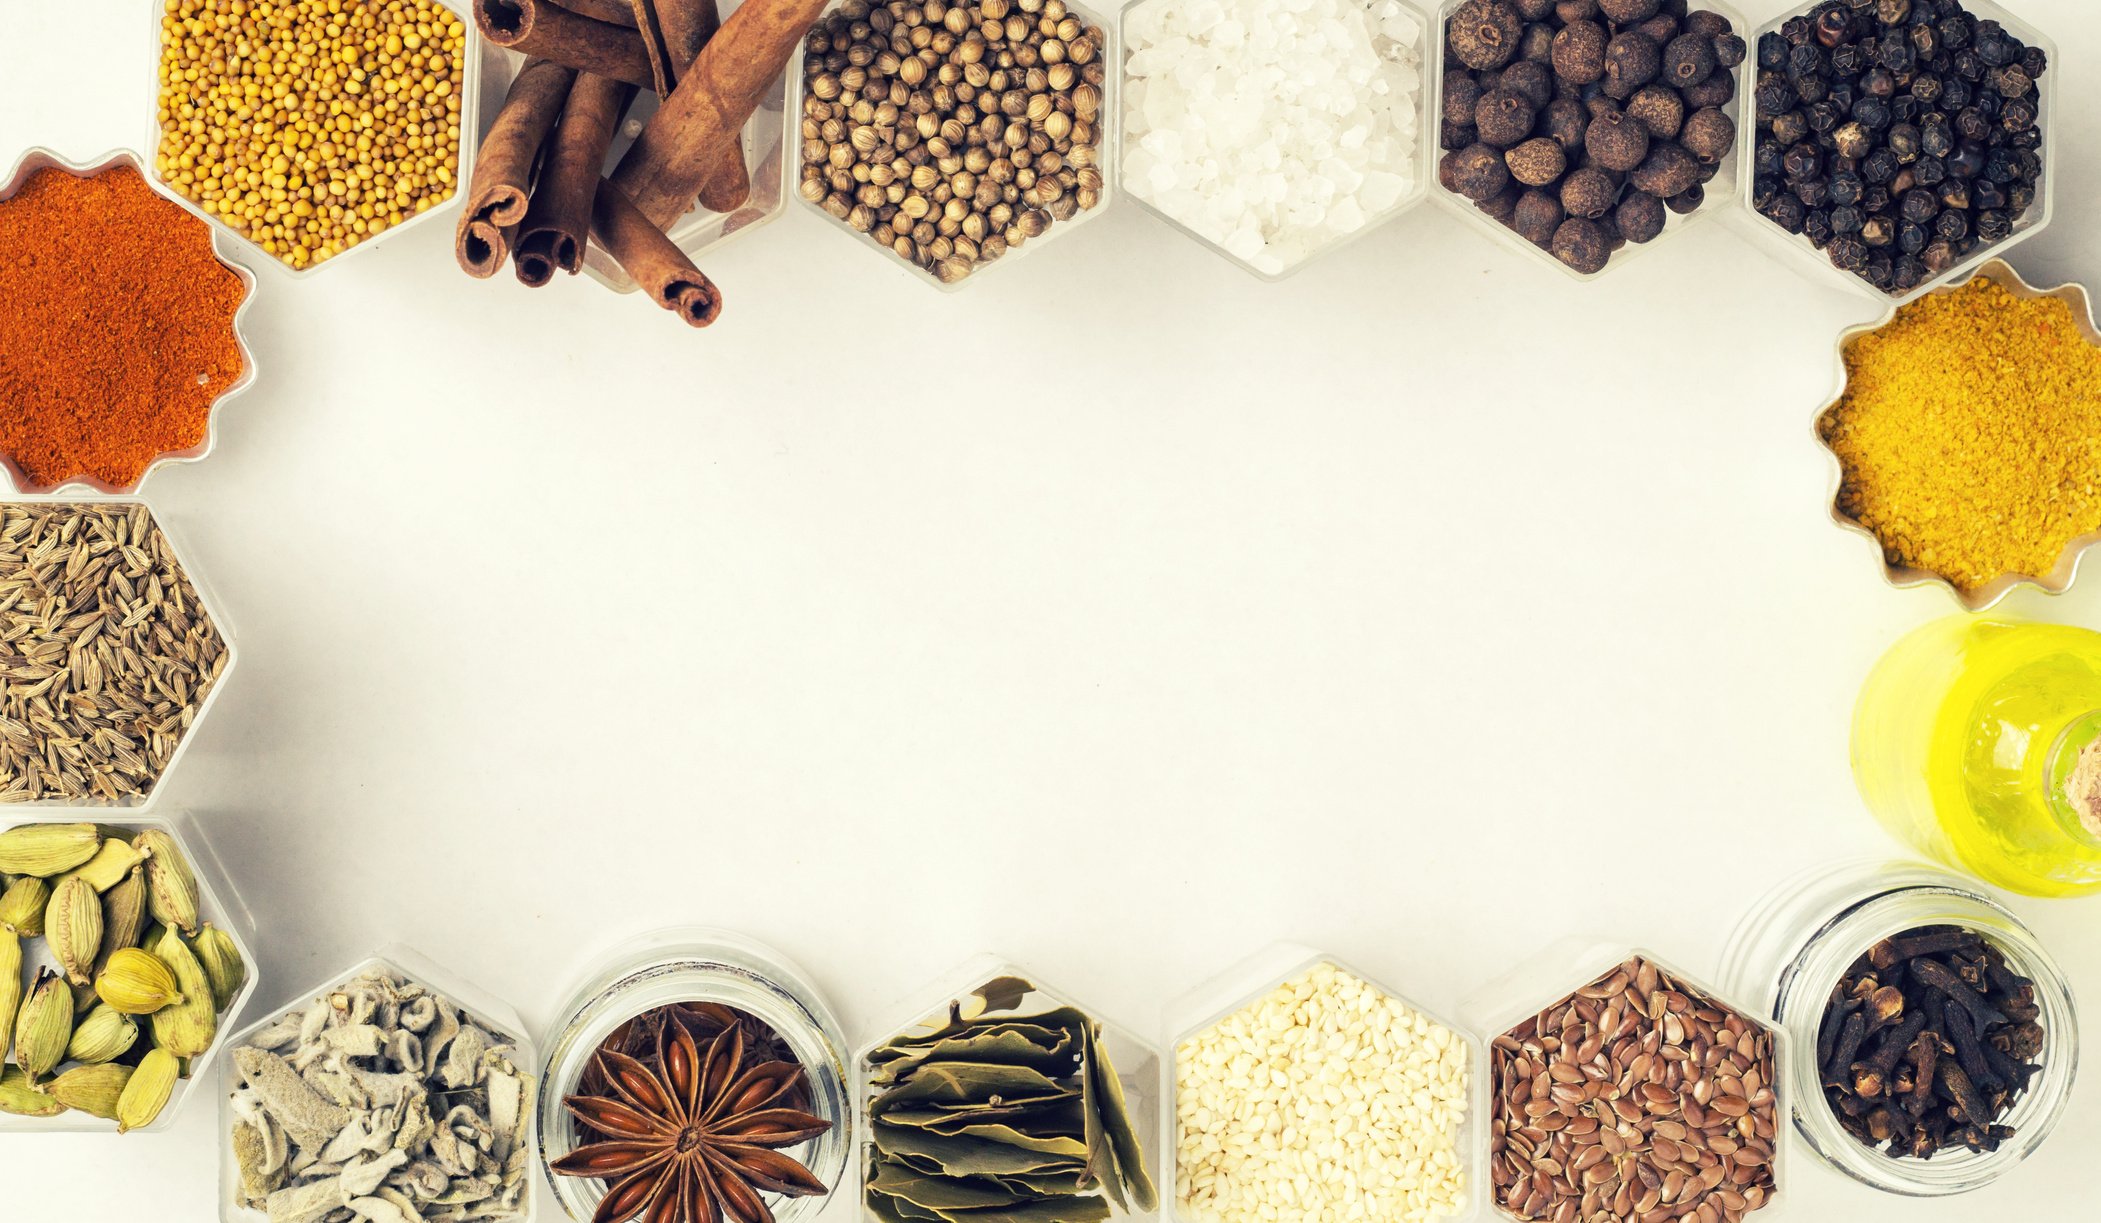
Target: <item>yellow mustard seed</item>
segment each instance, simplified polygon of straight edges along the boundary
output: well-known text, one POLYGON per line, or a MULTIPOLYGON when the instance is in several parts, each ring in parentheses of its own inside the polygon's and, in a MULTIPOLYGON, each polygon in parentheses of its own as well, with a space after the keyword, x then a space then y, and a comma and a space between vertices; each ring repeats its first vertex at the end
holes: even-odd
POLYGON ((169 186, 294 268, 309 267, 452 197, 458 180, 466 25, 436 0, 163 0, 158 110, 161 133, 155 171, 169 186), (391 200, 386 213, 375 212, 374 195, 391 200))
POLYGON ((1820 424, 1821 433, 1844 467, 1838 507, 1877 536, 1891 564, 1938 574, 1966 593, 2007 575, 2048 576, 2072 539, 2101 530, 2101 349, 2089 342, 2065 301, 2054 298, 2023 300, 1996 282, 1980 277, 1957 290, 1927 296, 1903 308, 1888 325, 1852 340, 1845 353, 1847 391, 1820 424))

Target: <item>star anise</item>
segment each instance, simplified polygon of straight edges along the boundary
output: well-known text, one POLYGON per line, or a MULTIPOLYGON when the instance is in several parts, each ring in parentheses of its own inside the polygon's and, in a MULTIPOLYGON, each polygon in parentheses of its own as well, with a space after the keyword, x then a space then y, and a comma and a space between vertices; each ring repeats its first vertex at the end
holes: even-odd
POLYGON ((761 1195, 810 1196, 825 1194, 828 1187, 799 1162, 779 1151, 827 1132, 830 1122, 785 1104, 802 1096, 806 1072, 793 1061, 769 1061, 745 1067, 742 1026, 728 1026, 701 1050, 684 1024, 672 1022, 660 1027, 655 1068, 608 1046, 599 1048, 593 1064, 611 1094, 568 1096, 563 1103, 585 1132, 607 1136, 553 1162, 557 1174, 602 1179, 609 1185, 592 1223, 723 1223, 772 1223, 773 1215, 761 1195))

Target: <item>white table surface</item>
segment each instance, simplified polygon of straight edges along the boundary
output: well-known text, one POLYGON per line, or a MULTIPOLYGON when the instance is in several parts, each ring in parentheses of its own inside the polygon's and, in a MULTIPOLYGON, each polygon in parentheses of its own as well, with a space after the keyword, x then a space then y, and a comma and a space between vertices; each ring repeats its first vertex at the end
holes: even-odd
MULTIPOLYGON (((1812 862, 1890 849, 1855 797, 1845 751, 1850 705, 1867 667, 1902 631, 1955 607, 1941 592, 1885 588, 1870 547, 1826 521, 1829 472, 1808 425, 1830 386, 1834 335, 1874 306, 1775 265, 1718 224, 1589 287, 1500 251, 1429 205, 1282 285, 1261 284, 1128 204, 1047 254, 950 296, 925 289, 802 210, 708 259, 728 312, 706 333, 581 278, 538 292, 457 272, 448 218, 300 283, 265 268, 250 330, 262 381, 223 414, 218 452, 148 482, 236 625, 243 662, 165 797, 203 822, 260 924, 262 987, 252 1019, 387 942, 408 942, 543 1024, 599 949, 665 923, 729 925, 775 944, 816 976, 858 1040, 875 1016, 976 951, 1001 950, 1133 1027, 1159 1034, 1172 999, 1279 938, 1318 944, 1445 1010, 1568 930, 1640 943, 1710 974, 1729 929, 1767 887, 1812 862)), ((150 111, 145 1, 0 2, 0 161, 38 143, 80 156, 141 140, 150 111)), ((0 1153, 5 1218, 204 1220, 216 1211, 217 1110, 202 1092, 171 1133, 150 1138, 8 1137, 0 1153)), ((1794 1159, 1790 1220, 2072 1220, 2091 1207, 2101 1073, 2087 1074, 2056 1137, 2006 1182, 1971 1199, 1905 1205, 1794 1159)), ((2079 88, 2059 107, 2058 220, 2013 260, 2036 281, 2098 277, 2101 109, 2079 88)), ((2015 904, 2101 1007, 2101 901, 2015 904)), ((2101 55, 2101 28, 2076 0, 2019 4, 2058 38, 2068 86, 2101 55)), ((2017 597, 2008 610, 2101 626, 2101 575, 2067 598, 2017 597)))

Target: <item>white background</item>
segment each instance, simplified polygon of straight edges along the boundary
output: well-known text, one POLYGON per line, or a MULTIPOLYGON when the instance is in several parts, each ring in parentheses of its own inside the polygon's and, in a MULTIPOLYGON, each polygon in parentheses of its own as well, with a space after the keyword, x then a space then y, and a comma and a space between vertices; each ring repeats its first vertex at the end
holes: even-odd
MULTIPOLYGON (((1639 943, 1710 973, 1729 928, 1770 885, 1811 862, 1890 848, 1855 797, 1845 750, 1850 704, 1871 661, 1904 630, 1955 608, 1945 593, 1885 588, 1871 547, 1827 522, 1830 471, 1808 425, 1831 387, 1833 337, 1875 307, 1774 264, 1722 225, 1701 225, 1599 284, 1582 285, 1502 251, 1429 205, 1282 285, 1262 284, 1127 205, 1038 257, 947 296, 916 283, 802 210, 708 258, 728 313, 705 333, 581 278, 538 292, 457 272, 449 216, 300 283, 265 268, 249 331, 262 381, 222 414, 218 452, 148 482, 237 627, 242 663, 166 797, 204 822, 259 922, 264 983, 252 1018, 386 943, 404 940, 543 1023, 602 948, 670 922, 729 925, 776 944, 818 978, 858 1040, 874 1017, 975 951, 1001 950, 1130 1026, 1157 1032, 1172 999, 1280 937, 1325 947, 1444 1010, 1570 930, 1639 943)), ((0 1, 0 161, 39 143, 80 158, 143 139, 152 104, 147 0, 0 1)), ((205 1219, 216 1210, 216 1109, 204 1093, 166 1136, 8 1138, 0 1152, 6 1218, 205 1219)), ((2070 1220, 2091 1209, 2101 1073, 2091 1073, 2056 1137, 2004 1184, 1969 1200, 1908 1205, 1794 1160, 1791 1219, 2070 1220)), ((2014 259, 2038 283, 2098 276, 2093 66, 2101 30, 2076 0, 2023 0, 2062 45, 2058 222, 2014 259)), ((2017 903, 2090 999, 2101 999, 2101 902, 2017 903)), ((2010 610, 2101 626, 2101 574, 2066 599, 2016 598, 2010 610)))

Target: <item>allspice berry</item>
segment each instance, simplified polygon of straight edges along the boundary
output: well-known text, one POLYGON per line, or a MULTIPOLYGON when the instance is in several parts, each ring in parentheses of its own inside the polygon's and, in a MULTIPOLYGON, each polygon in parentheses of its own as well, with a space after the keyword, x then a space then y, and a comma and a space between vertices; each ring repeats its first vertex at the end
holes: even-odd
POLYGON ((1515 57, 1522 34, 1522 23, 1516 11, 1501 0, 1468 0, 1450 18, 1448 42, 1452 52, 1466 67, 1478 70, 1500 69, 1515 57))
POLYGON ((1526 60, 1511 65, 1500 73, 1497 83, 1499 89, 1515 92, 1525 97, 1536 110, 1544 107, 1554 98, 1554 85, 1551 71, 1542 64, 1526 60))
POLYGON ((1681 91, 1688 108, 1695 109, 1724 106, 1736 96, 1736 75, 1732 72, 1714 72, 1699 84, 1681 91))
POLYGON ((1719 108, 1707 108, 1696 112, 1687 120, 1679 140, 1686 150, 1700 161, 1711 165, 1719 163, 1733 151, 1737 136, 1735 123, 1719 108))
POLYGON ((1524 192, 1517 202, 1511 223, 1512 227, 1521 237, 1543 248, 1548 247, 1566 215, 1559 201, 1547 191, 1535 188, 1524 192))
POLYGON ((1503 190, 1511 181, 1503 156, 1499 151, 1483 143, 1477 143, 1447 156, 1446 162, 1450 167, 1450 188, 1478 203, 1487 201, 1503 190))
POLYGON ((1667 208, 1672 212, 1682 215, 1688 215, 1698 210, 1705 203, 1705 192, 1702 186, 1696 185, 1682 194, 1671 197, 1665 201, 1667 208))
POLYGON ((1619 232, 1628 240, 1635 243, 1646 243, 1661 235, 1666 224, 1667 214, 1663 201, 1656 196, 1640 191, 1627 192, 1613 213, 1614 221, 1619 232))
POLYGON ((1564 26, 1554 37, 1552 52, 1552 66, 1557 76, 1573 85, 1588 85, 1600 81, 1605 73, 1605 52, 1608 39, 1603 26, 1591 21, 1576 21, 1564 26))
POLYGON ((1565 153, 1572 155, 1583 150, 1590 117, 1588 111, 1579 100, 1568 98, 1558 98, 1548 104, 1543 114, 1543 130, 1562 147, 1565 153))
POLYGON ((1515 0, 1515 8, 1521 19, 1527 22, 1542 22, 1555 11, 1556 0, 1515 0))
POLYGON ((1627 99, 1643 86, 1656 79, 1661 69, 1661 49, 1654 40, 1639 32, 1627 31, 1615 35, 1608 43, 1605 55, 1604 89, 1607 94, 1616 99, 1627 99))
POLYGON ((1521 196, 1520 188, 1515 184, 1510 184, 1488 200, 1479 203, 1479 210, 1491 219, 1508 226, 1513 220, 1516 206, 1521 196))
POLYGON ((1632 171, 1643 163, 1649 152, 1650 141, 1647 131, 1641 123, 1623 112, 1610 111, 1594 117, 1587 130, 1585 146, 1588 153, 1604 168, 1624 172, 1632 171))
POLYGON ((1636 92, 1628 101, 1624 112, 1639 121, 1652 139, 1673 139, 1679 137, 1685 118, 1685 107, 1677 91, 1661 85, 1651 84, 1636 92))
POLYGON ((1663 50, 1663 75, 1667 82, 1680 89, 1692 87, 1705 81, 1718 67, 1713 36, 1688 33, 1675 38, 1663 50))
POLYGON ((1560 144, 1548 137, 1534 137, 1509 150, 1505 156, 1510 175, 1519 182, 1534 187, 1543 187, 1559 180, 1567 168, 1567 157, 1560 144))
POLYGON ((1597 6, 1607 18, 1617 24, 1624 25, 1645 21, 1657 15, 1661 8, 1661 0, 1597 0, 1597 6))
POLYGON ((1584 167, 1569 173, 1561 183, 1560 202, 1568 214, 1576 218, 1594 219, 1603 216, 1615 206, 1620 189, 1606 173, 1594 167, 1584 167))
POLYGON ((1514 145, 1524 140, 1531 132, 1536 115, 1533 103, 1520 93, 1500 86, 1482 97, 1474 112, 1476 129, 1480 142, 1500 148, 1514 145))
POLYGON ((1629 183, 1637 190, 1662 198, 1678 195, 1698 185, 1699 162, 1681 146, 1672 142, 1655 142, 1640 165, 1629 174, 1629 183))
POLYGON ((1551 241, 1551 252, 1566 265, 1577 272, 1588 275, 1602 272, 1611 255, 1611 238, 1605 229, 1595 222, 1581 218, 1570 218, 1558 227, 1551 241))

